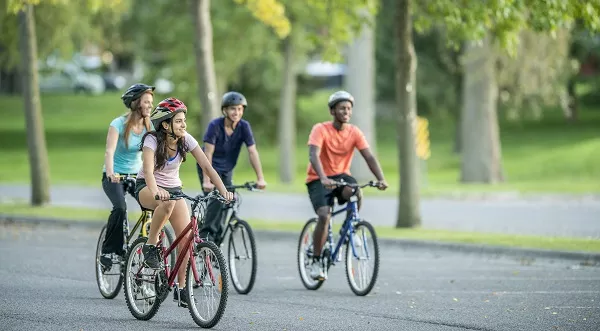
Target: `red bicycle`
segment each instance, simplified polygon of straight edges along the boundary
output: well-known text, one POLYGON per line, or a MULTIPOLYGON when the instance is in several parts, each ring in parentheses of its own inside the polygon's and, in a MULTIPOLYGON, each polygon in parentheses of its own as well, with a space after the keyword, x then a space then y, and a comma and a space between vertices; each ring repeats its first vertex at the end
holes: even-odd
MULTIPOLYGON (((195 323, 202 328, 211 328, 219 322, 226 308, 228 292, 227 266, 222 252, 214 243, 202 240, 199 236, 197 223, 200 210, 209 199, 216 199, 222 202, 228 203, 216 190, 205 196, 190 197, 183 193, 170 195, 172 200, 184 198, 192 202, 191 211, 191 222, 169 247, 163 245, 164 232, 160 232, 158 244, 162 262, 160 269, 153 269, 145 267, 144 262, 145 258, 142 252, 142 247, 148 241, 146 237, 138 238, 130 247, 127 253, 125 266, 124 289, 125 297, 128 308, 134 317, 141 320, 149 320, 156 314, 161 304, 173 289, 179 293, 178 285, 175 281, 186 252, 189 256, 189 261, 187 266, 186 281, 188 309, 195 323), (172 269, 167 258, 183 239, 185 244, 172 269)), ((182 298, 178 298, 180 306, 182 298)))

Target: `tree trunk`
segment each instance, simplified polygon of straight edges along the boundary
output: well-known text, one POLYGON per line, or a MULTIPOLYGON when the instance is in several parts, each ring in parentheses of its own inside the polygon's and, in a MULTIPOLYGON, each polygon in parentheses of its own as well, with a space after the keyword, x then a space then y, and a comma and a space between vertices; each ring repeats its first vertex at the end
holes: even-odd
POLYGON ((37 42, 35 30, 34 14, 32 5, 25 5, 23 10, 19 12, 18 16, 19 26, 19 41, 20 46, 23 89, 28 147, 29 155, 31 182, 31 205, 38 206, 50 201, 49 186, 49 166, 43 122, 38 81, 37 56, 37 42))
POLYGON ((462 87, 463 75, 461 70, 457 75, 455 85, 455 89, 454 87, 457 102, 456 104, 457 106, 453 113, 455 116, 455 127, 454 142, 454 146, 453 150, 455 154, 460 154, 462 150, 462 142, 461 137, 462 133, 461 126, 462 121, 461 116, 461 111, 459 107, 462 103, 462 87))
MULTIPOLYGON (((364 134, 370 146, 371 152, 376 153, 375 116, 375 40, 372 27, 365 24, 362 28, 361 32, 351 45, 348 51, 347 62, 347 75, 345 79, 347 91, 351 93, 355 98, 354 111, 352 117, 353 121, 361 130, 364 134)), ((365 181, 373 179, 373 177, 364 158, 359 153, 355 153, 351 168, 352 175, 359 181, 365 181)))
POLYGON ((201 130, 205 130, 209 122, 220 115, 220 96, 218 95, 215 69, 213 53, 213 35, 210 8, 210 0, 192 0, 192 10, 195 29, 195 50, 198 81, 198 87, 202 111, 201 122, 201 130))
POLYGON ((396 14, 396 37, 398 41, 397 62, 396 96, 399 109, 398 120, 398 142, 400 162, 400 190, 398 215, 396 227, 414 227, 420 225, 421 221, 419 194, 419 173, 415 142, 415 133, 417 117, 416 104, 416 76, 417 60, 413 43, 411 10, 412 0, 398 0, 396 14))
POLYGON ((280 180, 284 183, 289 183, 293 182, 295 173, 296 130, 295 119, 295 102, 297 89, 296 78, 294 37, 290 34, 284 41, 284 55, 283 84, 281 92, 278 135, 279 145, 279 166, 280 180))
POLYGON ((463 90, 462 125, 462 152, 461 181, 466 182, 493 183, 504 181, 501 163, 501 149, 497 111, 497 105, 498 89, 496 81, 495 69, 496 57, 489 37, 484 39, 482 44, 478 45, 474 42, 468 42, 464 53, 463 90))

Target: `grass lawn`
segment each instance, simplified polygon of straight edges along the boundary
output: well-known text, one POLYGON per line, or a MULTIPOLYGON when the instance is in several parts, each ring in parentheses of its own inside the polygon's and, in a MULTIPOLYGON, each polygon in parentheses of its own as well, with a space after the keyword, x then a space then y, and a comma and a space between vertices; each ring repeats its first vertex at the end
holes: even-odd
MULTIPOLYGON (((446 242, 478 244, 543 249, 574 251, 600 252, 600 241, 591 239, 556 237, 528 236, 470 232, 458 232, 443 230, 409 229, 399 229, 388 227, 376 227, 376 232, 378 236, 383 238, 410 239, 446 242)), ((0 214, 28 216, 84 221, 93 221, 104 222, 109 211, 103 210, 80 208, 70 208, 49 206, 45 207, 32 207, 26 204, 11 204, 5 203, 0 205, 0 214)), ((268 222, 256 220, 248 220, 254 230, 282 231, 299 233, 305 222, 268 222)), ((131 225, 140 216, 140 212, 130 212, 131 225)), ((334 233, 338 233, 341 224, 337 224, 338 228, 334 225, 334 233)))
MULTIPOLYGON (((542 192, 563 193, 600 193, 600 111, 581 111, 581 123, 567 124, 557 115, 550 115, 544 122, 501 123, 503 163, 508 183, 490 186, 482 185, 464 185, 457 182, 460 170, 460 157, 452 152, 454 125, 446 119, 436 118, 430 119, 432 157, 427 163, 426 186, 421 190, 424 195, 503 191, 530 193, 542 192)), ((106 135, 109 122, 124 111, 117 92, 100 96, 70 95, 42 96, 42 102, 51 172, 52 184, 74 184, 100 186, 106 135)), ((0 146, 3 156, 0 160, 0 183, 29 183, 29 171, 24 117, 21 97, 1 96, 0 146)), ((303 183, 307 162, 306 131, 299 135, 296 152, 297 170, 296 179, 292 185, 283 185, 278 179, 279 157, 277 147, 262 144, 257 136, 264 171, 271 190, 282 192, 306 192, 303 183)), ((378 126, 378 142, 377 153, 391 188, 385 192, 373 192, 369 194, 398 194, 399 188, 398 153, 394 142, 395 132, 389 121, 382 121, 378 126)), ((244 148, 235 175, 236 182, 255 179, 244 148)), ((190 160, 182 166, 181 176, 185 186, 192 188, 199 188, 194 162, 190 160)), ((195 122, 189 120, 189 131, 194 134, 200 131, 195 122)))

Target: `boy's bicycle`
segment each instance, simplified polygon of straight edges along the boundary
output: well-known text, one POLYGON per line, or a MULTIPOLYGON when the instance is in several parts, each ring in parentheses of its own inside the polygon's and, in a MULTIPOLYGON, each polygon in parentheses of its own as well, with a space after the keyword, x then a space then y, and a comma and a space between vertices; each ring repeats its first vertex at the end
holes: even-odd
MULTIPOLYGON (((373 226, 368 222, 359 218, 358 211, 358 188, 371 187, 379 187, 377 182, 372 181, 363 185, 340 182, 336 182, 338 187, 348 186, 353 188, 353 193, 346 206, 332 213, 328 228, 328 237, 323 248, 321 261, 323 269, 328 272, 329 268, 337 262, 341 262, 345 247, 346 274, 349 285, 352 291, 359 296, 367 295, 373 288, 377 278, 379 266, 379 250, 377 238, 373 226), (349 212, 341 227, 339 240, 334 244, 332 227, 333 217, 343 212, 349 212), (370 236, 373 243, 369 243, 368 236, 370 236), (369 267, 368 262, 372 262, 373 266, 369 267)), ((322 286, 324 280, 315 280, 310 277, 307 267, 312 264, 313 256, 313 232, 318 218, 311 218, 304 226, 299 239, 298 250, 298 265, 301 281, 307 289, 316 290, 322 286)))
POLYGON ((260 191, 254 182, 247 182, 241 185, 226 186, 227 190, 234 192, 236 197, 235 202, 228 204, 223 204, 221 214, 221 229, 220 234, 215 239, 215 244, 222 249, 223 242, 229 233, 228 248, 228 261, 232 284, 236 291, 240 294, 246 294, 250 292, 254 284, 257 270, 257 259, 255 238, 252 230, 249 224, 245 221, 239 218, 237 213, 241 204, 239 192, 235 192, 236 189, 246 189, 250 191, 260 191), (245 269, 250 269, 244 272, 245 269))
MULTIPOLYGON (((202 240, 199 236, 197 222, 203 202, 214 198, 223 202, 227 202, 216 190, 204 197, 191 197, 184 194, 171 194, 171 200, 184 198, 192 202, 191 221, 170 246, 163 245, 164 235, 161 231, 157 245, 161 258, 161 268, 157 270, 145 267, 144 263, 145 257, 142 252, 142 247, 148 241, 146 237, 138 238, 130 247, 126 256, 124 287, 125 297, 128 308, 134 317, 141 320, 149 320, 156 314, 161 304, 173 288, 179 294, 179 285, 175 282, 178 272, 181 267, 187 267, 186 282, 186 300, 189 311, 196 324, 204 328, 210 328, 216 325, 222 316, 226 307, 228 293, 227 268, 222 252, 214 243, 202 240), (173 268, 167 263, 166 256, 170 255, 183 240, 183 248, 173 268), (189 254, 189 261, 187 266, 182 266, 185 254, 189 254), (214 302, 208 302, 215 298, 214 302)), ((178 305, 183 306, 182 299, 178 294, 178 305)))
MULTIPOLYGON (((100 263, 103 243, 105 239, 107 228, 106 223, 101 229, 97 244, 95 264, 95 271, 98 288, 101 294, 104 298, 111 299, 115 298, 118 294, 123 283, 123 270, 124 262, 122 257, 116 254, 111 254, 112 261, 110 266, 105 266, 100 263)), ((129 244, 134 238, 135 233, 139 230, 137 237, 147 237, 149 230, 153 211, 140 206, 142 213, 130 232, 128 216, 127 211, 123 223, 123 252, 127 252, 129 244)), ((124 192, 129 193, 131 196, 135 196, 135 187, 136 175, 123 175, 117 176, 123 186, 124 192)), ((173 242, 174 236, 169 228, 165 227, 161 230, 165 233, 166 240, 169 244, 173 242)), ((172 266, 175 262, 176 253, 173 252, 170 256, 169 261, 172 266)))

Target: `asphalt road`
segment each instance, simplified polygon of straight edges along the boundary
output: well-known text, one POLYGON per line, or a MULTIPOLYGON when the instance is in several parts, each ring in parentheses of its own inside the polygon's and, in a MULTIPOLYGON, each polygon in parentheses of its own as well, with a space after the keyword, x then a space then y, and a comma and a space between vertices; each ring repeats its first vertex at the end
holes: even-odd
MULTIPOLYGON (((525 197, 510 195, 496 195, 490 198, 480 199, 422 199, 421 208, 423 228, 433 229, 550 236, 568 236, 600 239, 600 198, 596 196, 577 198, 563 196, 525 197)), ((302 222, 315 215, 307 195, 274 193, 266 191, 261 193, 249 192, 242 192, 241 216, 247 219, 283 222, 302 222)), ((51 190, 51 203, 58 206, 63 206, 110 209, 111 205, 101 188, 74 186, 53 186, 51 190)), ((398 207, 394 197, 374 197, 366 190, 361 216, 376 225, 394 226, 398 207)), ((1 184, 0 189, 0 202, 16 199, 28 201, 30 194, 30 187, 23 185, 13 185, 1 184)), ((133 198, 127 197, 128 205, 137 210, 138 206, 133 198)), ((192 190, 189 194, 198 194, 192 190)))
MULTIPOLYGON (((252 292, 246 296, 237 295, 232 289, 224 317, 214 329, 219 330, 509 330, 600 330, 600 268, 596 266, 583 266, 572 261, 530 260, 420 249, 404 249, 390 245, 381 246, 381 271, 375 290, 368 297, 356 297, 347 286, 343 266, 334 267, 326 284, 319 291, 308 291, 301 285, 296 268, 296 237, 283 237, 277 241, 270 237, 259 236, 259 268, 257 282, 252 292)), ((94 253, 98 230, 79 227, 55 227, 20 224, 3 225, 0 230, 0 330, 135 330, 198 329, 186 309, 178 308, 169 298, 161 307, 157 315, 149 321, 138 321, 128 312, 122 293, 113 300, 102 299, 97 289, 94 273, 94 253)))

